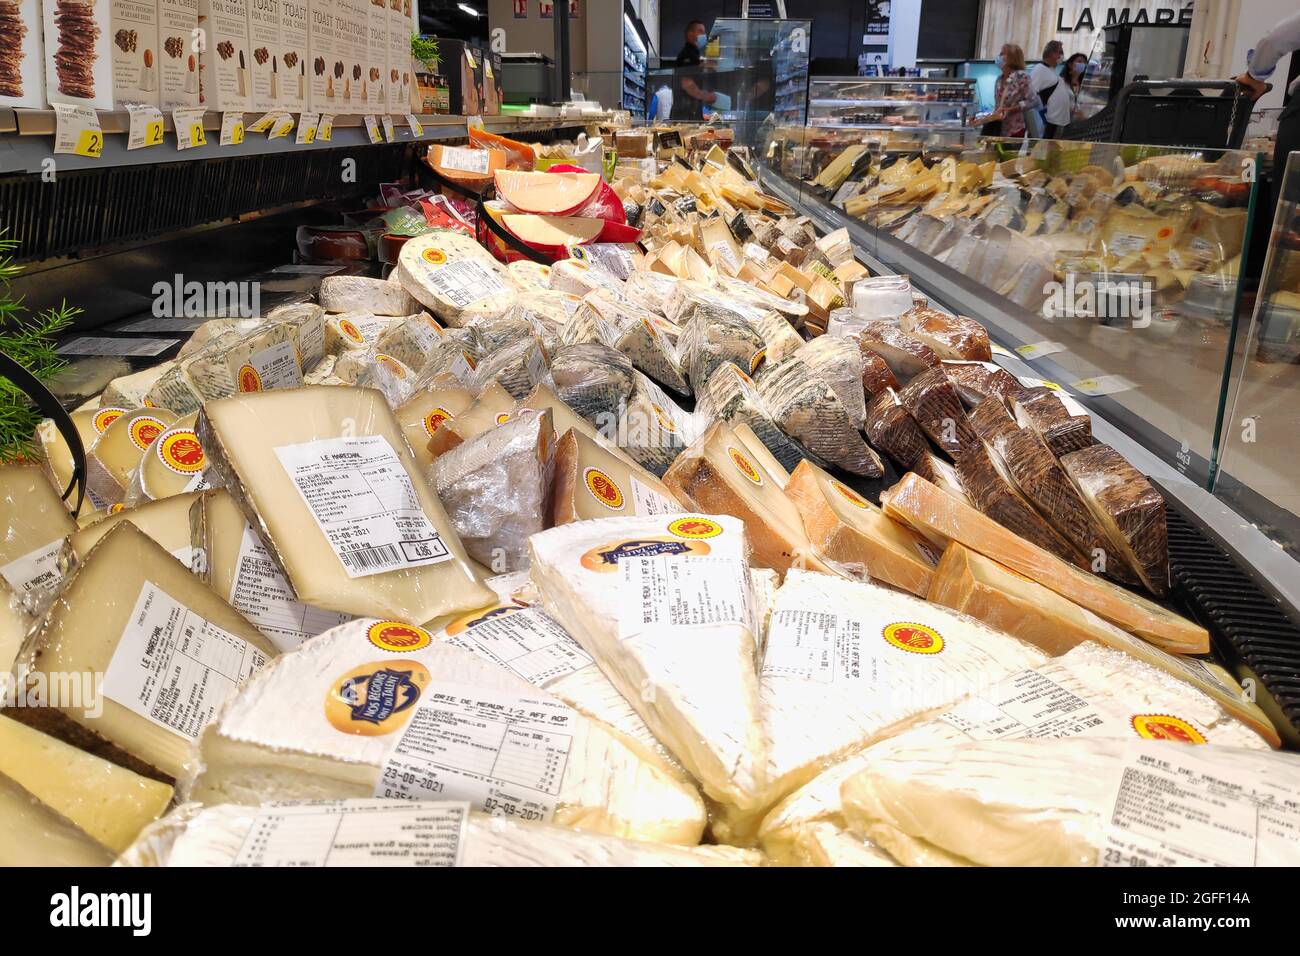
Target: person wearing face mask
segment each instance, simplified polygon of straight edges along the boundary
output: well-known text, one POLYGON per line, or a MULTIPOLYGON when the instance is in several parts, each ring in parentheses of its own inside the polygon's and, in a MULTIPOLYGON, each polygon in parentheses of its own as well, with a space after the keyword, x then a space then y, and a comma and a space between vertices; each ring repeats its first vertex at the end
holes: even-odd
POLYGON ((1070 100, 1066 78, 1057 73, 1057 67, 1064 56, 1063 44, 1054 40, 1045 45, 1041 62, 1035 66, 1029 77, 1031 87, 1038 96, 1039 102, 1044 110, 1044 128, 1043 137, 1048 139, 1055 138, 1070 121, 1070 100))
POLYGON ((1082 84, 1087 72, 1088 58, 1085 53, 1074 53, 1066 62, 1063 72, 1063 78, 1069 98, 1070 123, 1084 118, 1079 104, 1079 100, 1082 92, 1082 84))
POLYGON ((1000 73, 995 85, 995 108, 991 113, 977 118, 982 125, 982 132, 986 135, 1018 138, 1024 136, 1026 129, 1024 110, 1037 104, 1037 99, 1033 93, 1025 67, 1023 50, 1016 44, 1004 44, 996 60, 1000 73))
POLYGON ((706 88, 702 63, 702 53, 708 41, 708 31, 703 21, 693 19, 685 28, 685 44, 675 60, 680 95, 674 96, 672 120, 703 121, 703 104, 713 105, 717 100, 717 94, 706 88))

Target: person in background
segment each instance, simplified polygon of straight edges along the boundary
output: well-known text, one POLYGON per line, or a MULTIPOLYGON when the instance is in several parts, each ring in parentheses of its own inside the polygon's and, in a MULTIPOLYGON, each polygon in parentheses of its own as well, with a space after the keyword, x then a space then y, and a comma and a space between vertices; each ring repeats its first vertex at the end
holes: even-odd
MULTIPOLYGON (((1279 23, 1255 44, 1245 72, 1235 78, 1237 82, 1248 89, 1256 100, 1269 90, 1268 80, 1283 56, 1300 48, 1300 11, 1279 23)), ((1265 222, 1263 229, 1271 229, 1273 217, 1272 212, 1280 196, 1288 154, 1300 149, 1300 78, 1288 90, 1290 101, 1279 116, 1273 160, 1273 178, 1272 205, 1265 211, 1266 215, 1255 220, 1265 222)))
POLYGON ((1066 79, 1057 73, 1057 66, 1065 55, 1062 42, 1054 40, 1048 43, 1044 49, 1041 63, 1036 64, 1029 76, 1031 88, 1038 95, 1040 105, 1045 111, 1043 137, 1049 139, 1055 138, 1070 121, 1070 103, 1066 79))
POLYGON ((693 20, 685 27, 685 44, 675 60, 677 70, 679 94, 674 96, 672 120, 703 121, 703 104, 714 105, 718 94, 703 88, 702 53, 708 41, 708 32, 703 20, 693 20))
POLYGON ((1088 63, 1088 56, 1083 53, 1075 53, 1067 59, 1063 72, 1063 77, 1069 95, 1070 123, 1083 119, 1083 112, 1079 104, 1083 81, 1087 73, 1088 63))
POLYGON ((990 114, 978 118, 982 125, 982 132, 986 135, 1018 138, 1024 136, 1026 129, 1024 109, 1037 105, 1025 69, 1024 51, 1017 45, 1008 43, 1003 46, 996 61, 1001 73, 995 84, 994 109, 990 114))

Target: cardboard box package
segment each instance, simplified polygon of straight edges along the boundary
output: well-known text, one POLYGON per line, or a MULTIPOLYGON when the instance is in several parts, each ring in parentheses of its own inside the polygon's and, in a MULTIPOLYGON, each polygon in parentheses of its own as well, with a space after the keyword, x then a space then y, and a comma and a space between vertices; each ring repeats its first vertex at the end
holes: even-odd
POLYGON ((227 111, 246 111, 251 109, 251 86, 249 73, 248 30, 249 25, 247 0, 199 0, 199 29, 204 31, 205 46, 200 55, 200 105, 210 110, 227 111))
POLYGON ((387 90, 387 112, 401 114, 411 110, 411 93, 413 76, 410 39, 413 33, 410 11, 410 0, 388 0, 387 9, 389 23, 388 27, 387 90))
POLYGON ((310 24, 308 0, 279 0, 280 21, 279 94, 279 107, 298 114, 309 109, 309 93, 307 73, 310 56, 310 24))
POLYGON ((370 112, 389 113, 388 78, 388 62, 389 42, 388 38, 389 20, 386 0, 369 0, 367 7, 368 40, 367 45, 367 102, 370 112))
POLYGON ((254 111, 268 111, 279 107, 280 92, 281 20, 279 0, 247 0, 251 83, 250 106, 254 111))
POLYGON ((40 0, 0 0, 0 8, 6 27, 0 31, 0 106, 40 108, 45 106, 45 66, 43 56, 43 26, 40 0))
POLYGON ((336 80, 340 88, 344 65, 337 55, 338 33, 335 21, 336 11, 334 0, 308 0, 310 17, 309 56, 311 61, 308 68, 310 110, 320 113, 340 112, 340 101, 336 93, 336 80))
POLYGON ((111 20, 111 0, 43 0, 43 16, 46 101, 50 103, 64 103, 106 110, 113 110, 113 68, 111 20))
POLYGON ((343 108, 349 112, 359 113, 367 111, 368 84, 366 74, 368 51, 367 35, 368 0, 336 0, 335 11, 335 21, 340 35, 338 53, 343 66, 342 76, 335 77, 335 93, 343 108))
POLYGON ((128 104, 159 105, 158 60, 158 8, 155 0, 112 0, 111 13, 113 96, 115 107, 122 108, 128 104))
POLYGON ((159 105, 164 111, 180 108, 193 108, 199 106, 199 54, 196 48, 195 34, 198 24, 198 12, 199 0, 158 0, 158 36, 157 59, 159 66, 159 105))
POLYGON ((501 54, 484 49, 481 53, 482 78, 481 85, 482 91, 483 115, 500 115, 503 102, 503 92, 501 84, 502 68, 501 54))

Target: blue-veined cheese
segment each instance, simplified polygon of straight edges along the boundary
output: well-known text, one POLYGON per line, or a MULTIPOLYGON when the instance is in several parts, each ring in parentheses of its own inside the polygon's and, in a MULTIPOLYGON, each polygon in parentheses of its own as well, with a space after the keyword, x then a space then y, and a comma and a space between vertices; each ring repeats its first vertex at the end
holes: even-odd
POLYGON ((406 316, 415 312, 415 305, 410 294, 400 284, 391 281, 360 276, 326 276, 321 282, 318 298, 320 303, 328 312, 341 313, 358 311, 387 316, 406 316))
MULTIPOLYGON (((473 237, 454 231, 437 231, 410 239, 402 248, 395 275, 402 286, 420 303, 449 325, 460 326, 473 316, 503 316, 516 302, 517 294, 505 270, 473 237)), ((407 309, 400 314, 407 314, 415 310, 407 309)))

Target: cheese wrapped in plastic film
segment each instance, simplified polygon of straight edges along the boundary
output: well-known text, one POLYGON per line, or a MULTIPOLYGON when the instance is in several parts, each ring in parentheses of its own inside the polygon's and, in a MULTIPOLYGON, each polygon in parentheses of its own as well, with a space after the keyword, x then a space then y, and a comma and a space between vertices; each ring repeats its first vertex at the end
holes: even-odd
POLYGON ((739 423, 747 425, 786 471, 792 470, 809 453, 781 429, 766 408, 758 389, 752 379, 733 363, 728 362, 716 368, 703 392, 698 394, 695 414, 697 421, 704 428, 716 421, 724 421, 734 426, 739 423))
POLYGON ((834 390, 821 379, 798 357, 765 369, 758 383, 760 396, 768 410, 781 429, 801 443, 820 459, 842 467, 855 474, 876 477, 883 474, 883 465, 873 450, 866 444, 834 390))
POLYGON ((987 332, 981 324, 964 316, 948 314, 925 306, 910 309, 899 317, 899 327, 928 346, 943 360, 992 361, 991 346, 987 332))
POLYGON ((797 356, 820 378, 834 390, 852 423, 860 430, 866 413, 865 392, 862 384, 864 362, 859 348, 847 340, 829 336, 821 336, 806 343, 797 350, 797 356))
POLYGON ((973 408, 988 398, 993 397, 1005 403, 1009 396, 1020 391, 1021 385, 1010 373, 989 362, 944 361, 942 366, 946 376, 956 389, 959 396, 967 406, 973 408))
POLYGON ((910 413, 930 439, 951 456, 955 456, 962 448, 976 440, 966 416, 965 409, 954 387, 948 380, 941 367, 932 367, 917 375, 898 393, 899 401, 910 413))
POLYGON ((1053 391, 1042 385, 1024 389, 1008 398, 1009 407, 1017 422, 1023 427, 1031 428, 1040 435, 1053 453, 1059 458, 1072 451, 1087 447, 1093 443, 1090 417, 1086 414, 1073 414, 1053 391))
POLYGON ((886 388, 874 396, 867 406, 865 420, 865 431, 872 445, 885 453, 905 468, 910 468, 931 448, 925 434, 910 413, 902 404, 893 388, 886 388))
POLYGON ((878 355, 888 366, 899 382, 905 382, 929 368, 940 364, 940 358, 924 343, 887 322, 879 321, 870 321, 852 335, 861 349, 878 355))

